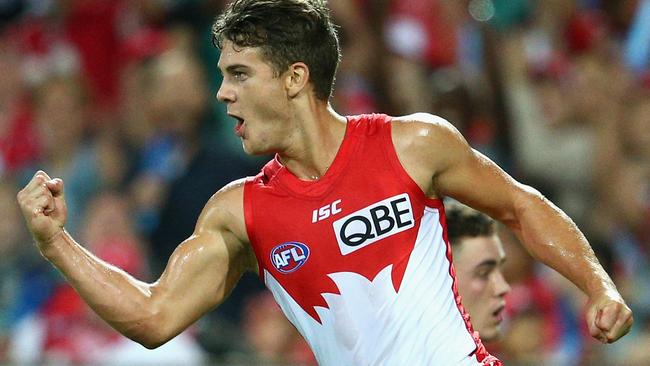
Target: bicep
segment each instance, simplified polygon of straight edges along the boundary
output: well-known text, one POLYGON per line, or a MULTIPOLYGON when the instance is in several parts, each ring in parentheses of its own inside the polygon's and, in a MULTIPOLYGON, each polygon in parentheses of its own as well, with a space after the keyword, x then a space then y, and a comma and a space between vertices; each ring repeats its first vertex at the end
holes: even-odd
POLYGON ((163 321, 173 328, 170 333, 177 334, 224 300, 233 288, 247 267, 245 250, 233 240, 229 236, 227 232, 212 232, 195 234, 180 244, 171 256, 161 278, 153 285, 152 295, 156 300, 163 321))
POLYGON ((180 245, 172 255, 164 272, 159 281, 159 286, 171 289, 170 299, 177 300, 189 299, 193 302, 191 306, 212 307, 219 304, 232 288, 246 268, 243 252, 237 245, 228 244, 227 233, 194 234, 180 245))
POLYGON ((176 334, 223 301, 232 290, 245 271, 256 269, 255 261, 243 227, 243 215, 240 189, 231 187, 213 197, 204 209, 198 221, 193 235, 180 244, 172 254, 162 275, 152 288, 152 295, 156 300, 162 319, 167 320, 172 328, 170 332, 176 334))
POLYGON ((495 163, 483 154, 470 147, 461 134, 452 127, 442 132, 440 137, 444 139, 443 150, 439 150, 438 161, 433 178, 434 190, 441 196, 448 196, 488 214, 494 218, 507 224, 516 221, 516 215, 517 207, 520 203, 529 199, 531 195, 539 195, 533 189, 518 182, 509 175, 495 163))

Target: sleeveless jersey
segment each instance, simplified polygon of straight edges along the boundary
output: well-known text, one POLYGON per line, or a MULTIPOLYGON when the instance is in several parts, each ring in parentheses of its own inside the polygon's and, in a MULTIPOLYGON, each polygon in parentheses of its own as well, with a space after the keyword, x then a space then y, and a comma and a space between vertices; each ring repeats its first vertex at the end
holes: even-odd
POLYGON ((500 365, 499 361, 487 353, 462 306, 457 292, 442 201, 427 198, 399 163, 392 141, 390 116, 374 114, 349 117, 343 142, 326 174, 317 181, 302 181, 292 174, 276 158, 268 163, 256 177, 247 179, 244 190, 244 206, 247 231, 258 261, 260 275, 287 317, 307 341, 320 365, 500 365))

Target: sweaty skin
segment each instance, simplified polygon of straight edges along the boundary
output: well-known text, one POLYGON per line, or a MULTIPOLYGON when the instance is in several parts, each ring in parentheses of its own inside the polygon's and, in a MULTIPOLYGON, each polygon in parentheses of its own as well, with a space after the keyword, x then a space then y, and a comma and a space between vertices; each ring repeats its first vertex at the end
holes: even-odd
MULTIPOLYGON (((64 229, 67 211, 63 191, 63 182, 39 171, 18 195, 18 200, 28 226, 42 255, 60 271, 84 299, 100 316, 121 333, 149 348, 157 347, 172 338, 226 298, 244 271, 257 271, 257 264, 246 233, 243 210, 243 180, 236 181, 217 192, 207 203, 197 222, 194 233, 175 250, 160 278, 149 285, 99 259, 76 242, 64 229)), ((429 197, 451 196, 503 222, 519 235, 528 251, 536 258, 558 271, 577 285, 588 295, 590 300, 587 318, 592 336, 604 342, 613 342, 628 332, 633 318, 611 280, 599 264, 585 238, 569 218, 536 191, 515 181, 487 158, 470 148, 462 136, 446 121, 428 114, 416 114, 394 119, 393 139, 399 158, 407 172, 429 197)), ((320 178, 331 164, 342 141, 345 129, 345 118, 337 114, 326 101, 316 98, 309 80, 309 67, 298 61, 278 75, 262 58, 258 48, 236 48, 226 40, 218 66, 225 77, 216 97, 227 105, 228 113, 240 121, 237 127, 245 151, 252 154, 278 153, 283 164, 300 179, 311 180, 320 178)))
POLYGON ((59 269, 64 276, 96 313, 121 333, 149 348, 154 348, 174 337, 208 311, 223 302, 245 270, 256 271, 256 261, 247 241, 243 218, 242 181, 233 182, 218 192, 209 200, 199 218, 193 234, 174 251, 162 276, 155 282, 150 284, 137 280, 127 273, 101 260, 77 243, 63 228, 66 212, 62 179, 51 179, 45 172, 39 171, 30 182, 17 196, 29 228, 42 255, 59 269))
POLYGON ((517 182, 489 159, 469 146, 460 133, 444 119, 426 114, 418 114, 397 119, 404 122, 393 125, 393 137, 399 157, 408 173, 430 197, 450 196, 467 205, 485 213, 507 225, 519 238, 527 250, 533 257, 557 271, 576 285, 590 298, 586 317, 590 333, 595 338, 604 343, 611 343, 628 333, 633 321, 631 310, 625 303, 608 274, 603 269, 583 234, 568 216, 533 188, 517 182))

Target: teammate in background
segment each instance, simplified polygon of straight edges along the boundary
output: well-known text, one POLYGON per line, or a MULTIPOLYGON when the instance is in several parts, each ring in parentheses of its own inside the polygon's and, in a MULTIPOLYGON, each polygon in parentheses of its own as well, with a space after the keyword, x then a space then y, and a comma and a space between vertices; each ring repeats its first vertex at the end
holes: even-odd
POLYGON ((340 55, 336 32, 323 0, 237 0, 228 5, 213 27, 214 41, 222 50, 218 66, 225 76, 216 97, 227 105, 228 112, 236 121, 235 130, 248 154, 277 154, 256 177, 236 181, 219 190, 207 203, 191 236, 177 247, 159 280, 147 284, 102 261, 76 242, 64 229, 66 215, 63 182, 39 171, 17 197, 40 253, 56 267, 101 317, 123 334, 151 348, 164 344, 225 299, 245 270, 259 273, 287 316, 307 340, 320 365, 500 365, 471 330, 456 293, 445 240, 442 197, 450 196, 500 220, 519 236, 529 253, 570 279, 589 296, 587 319, 591 335, 605 343, 614 342, 629 331, 633 316, 608 275, 599 264, 584 236, 567 216, 535 190, 515 181, 487 158, 471 148, 449 122, 425 113, 395 118, 380 114, 343 117, 330 108, 329 100, 340 55))
POLYGON ((502 266, 506 256, 501 242, 498 236, 494 220, 484 214, 458 203, 445 203, 448 233, 448 238, 452 248, 453 258, 458 290, 463 306, 470 315, 473 328, 477 331, 483 341, 491 341, 496 339, 500 336, 501 326, 505 304, 505 297, 511 288, 502 274, 502 266))

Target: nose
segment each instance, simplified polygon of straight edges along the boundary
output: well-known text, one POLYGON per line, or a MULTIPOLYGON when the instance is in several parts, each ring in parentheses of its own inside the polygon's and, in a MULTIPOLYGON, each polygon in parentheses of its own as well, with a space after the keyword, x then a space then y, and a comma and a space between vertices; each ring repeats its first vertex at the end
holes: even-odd
POLYGON ((495 295, 499 297, 502 297, 506 295, 511 289, 510 285, 509 284, 506 280, 503 274, 500 270, 497 270, 494 277, 494 285, 495 295))
POLYGON ((216 96, 217 100, 218 100, 225 103, 230 103, 235 101, 235 94, 233 89, 229 87, 225 81, 222 81, 222 82, 217 92, 216 96))

